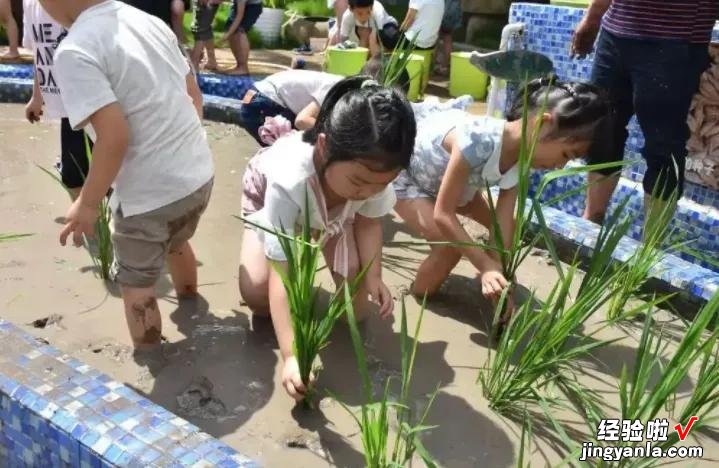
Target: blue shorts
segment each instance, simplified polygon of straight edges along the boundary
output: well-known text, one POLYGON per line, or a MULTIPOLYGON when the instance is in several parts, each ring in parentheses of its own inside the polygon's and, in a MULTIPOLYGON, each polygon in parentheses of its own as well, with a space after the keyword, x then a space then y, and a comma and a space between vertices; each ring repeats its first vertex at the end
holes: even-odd
POLYGON ((240 108, 240 126, 246 130, 262 147, 268 146, 259 138, 259 129, 264 123, 266 117, 272 117, 280 115, 288 119, 294 127, 296 116, 292 111, 269 98, 258 91, 253 86, 252 91, 255 93, 249 102, 243 102, 240 108))
MULTIPOLYGON (((262 4, 250 4, 245 2, 244 14, 239 27, 236 31, 236 33, 249 31, 256 22, 261 14, 263 10, 262 4)), ((238 0, 234 0, 231 9, 226 25, 226 30, 228 30, 234 21, 237 15, 237 6, 238 0)))

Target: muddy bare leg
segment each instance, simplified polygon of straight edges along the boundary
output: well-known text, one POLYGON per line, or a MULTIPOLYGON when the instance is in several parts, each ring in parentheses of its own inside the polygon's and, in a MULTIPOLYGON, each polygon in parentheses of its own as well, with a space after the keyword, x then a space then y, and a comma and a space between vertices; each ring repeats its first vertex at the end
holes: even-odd
POLYGON ((162 328, 161 317, 155 295, 154 287, 148 288, 137 288, 122 286, 122 295, 125 307, 125 313, 128 326, 133 343, 136 349, 141 350, 153 350, 159 347, 161 342, 161 332, 162 328))
POLYGON ((193 250, 189 242, 185 242, 180 245, 169 252, 167 261, 173 282, 178 298, 191 298, 196 296, 198 292, 197 267, 196 260, 193 250))

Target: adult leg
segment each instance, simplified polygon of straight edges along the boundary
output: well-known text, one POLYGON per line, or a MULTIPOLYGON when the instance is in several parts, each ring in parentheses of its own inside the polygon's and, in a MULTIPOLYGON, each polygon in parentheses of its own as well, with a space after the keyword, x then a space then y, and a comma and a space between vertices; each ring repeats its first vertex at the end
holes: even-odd
POLYGON ((0 22, 5 26, 9 44, 9 51, 1 57, 5 59, 13 59, 19 57, 19 29, 12 12, 10 0, 0 0, 0 22))
POLYGON ((692 70, 688 44, 666 41, 634 41, 632 49, 632 75, 635 107, 639 124, 646 140, 641 154, 646 159, 647 169, 643 181, 645 194, 666 200, 674 194, 677 199, 682 196, 685 164, 687 152, 686 144, 689 134, 687 119, 692 93, 696 88, 699 73, 692 70))
POLYGON ((253 313, 260 315, 269 315, 270 311, 269 306, 269 285, 270 265, 265 255, 264 243, 258 237, 257 233, 249 229, 244 229, 241 250, 239 272, 239 288, 241 297, 253 313))
MULTIPOLYGON (((591 79, 592 83, 606 91, 611 102, 612 112, 610 126, 609 144, 593 147, 588 156, 589 162, 593 164, 621 161, 624 155, 624 147, 628 133, 626 128, 633 112, 632 87, 629 73, 626 68, 623 47, 625 40, 602 30, 597 46, 591 79)), ((602 224, 611 197, 619 180, 619 171, 615 169, 607 169, 589 174, 589 184, 583 218, 602 224)))
MULTIPOLYGON (((411 291, 415 295, 422 296, 426 294, 430 296, 436 293, 457 264, 461 258, 461 253, 458 249, 448 246, 431 246, 431 251, 429 255, 421 264, 417 272, 411 291)), ((441 233, 434 220, 434 200, 427 198, 416 198, 418 199, 399 200, 395 206, 395 210, 415 234, 428 241, 441 241, 446 240, 441 233)))

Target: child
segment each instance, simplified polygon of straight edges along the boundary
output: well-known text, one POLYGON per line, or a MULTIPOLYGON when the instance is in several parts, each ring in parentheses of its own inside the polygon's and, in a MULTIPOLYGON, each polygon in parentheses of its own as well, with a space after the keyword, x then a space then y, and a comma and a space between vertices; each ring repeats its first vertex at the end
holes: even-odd
POLYGON ((415 48, 419 50, 430 50, 434 49, 437 39, 444 12, 444 0, 410 0, 409 7, 405 18, 400 28, 408 42, 415 40, 415 48))
POLYGON ((441 52, 437 54, 438 57, 436 70, 439 75, 446 76, 449 74, 449 68, 452 51, 453 33, 462 26, 463 13, 462 12, 460 0, 445 0, 445 8, 439 32, 439 38, 442 45, 441 52))
POLYGON ((333 9, 335 16, 333 19, 335 24, 331 24, 329 36, 329 44, 332 45, 336 44, 340 42, 339 34, 339 30, 342 20, 343 16, 349 5, 347 0, 328 0, 327 5, 329 9, 333 9))
POLYGON ((19 33, 17 24, 13 16, 10 0, 0 0, 0 22, 5 28, 9 44, 9 51, 3 54, 0 58, 4 60, 13 60, 19 58, 19 33))
MULTIPOLYGON (((486 183, 500 187, 496 208, 503 239, 508 242, 513 236, 517 177, 517 163, 521 138, 521 98, 507 116, 508 121, 485 116, 477 117, 458 110, 451 110, 430 116, 419 123, 417 144, 409 168, 401 173, 393 184, 398 198, 396 213, 420 236, 430 241, 473 242, 458 219, 458 215, 469 217, 488 228, 492 226, 485 190, 486 183)), ((566 162, 585 154, 598 135, 597 129, 608 119, 609 105, 597 88, 590 85, 574 83, 548 85, 550 81, 538 80, 527 85, 530 116, 529 135, 537 122, 542 121, 541 135, 532 163, 533 168, 546 169, 562 167, 566 162), (537 114, 548 92, 548 100, 545 114, 537 114)), ((466 247, 433 246, 430 254, 420 266, 411 290, 415 295, 435 294, 463 255, 478 269, 484 296, 497 299, 512 278, 503 278, 501 265, 496 257, 478 248, 466 247)))
POLYGON ((192 31, 194 35, 195 43, 191 54, 191 58, 195 69, 199 69, 201 57, 205 49, 207 53, 207 61, 204 68, 211 71, 217 71, 217 65, 213 37, 213 31, 212 26, 219 6, 223 0, 194 0, 192 31))
MULTIPOLYGON (((332 88, 323 104, 315 127, 307 132, 287 135, 251 160, 243 178, 242 213, 253 222, 271 229, 284 229, 290 232, 302 220, 306 193, 310 200, 312 227, 325 231, 323 253, 337 283, 354 277, 371 262, 356 297, 356 306, 360 316, 366 316, 370 307, 369 296, 376 302, 383 317, 389 316, 393 309, 392 297, 381 278, 382 231, 380 219, 391 211, 396 199, 390 182, 408 165, 415 139, 416 127, 409 103, 399 91, 381 87, 367 77, 345 78, 332 88)), ((294 399, 301 399, 306 389, 301 382, 297 363, 292 352, 293 335, 285 290, 279 276, 269 262, 283 263, 285 258, 277 238, 260 230, 245 229, 242 242, 239 281, 241 295, 255 314, 271 315, 284 361, 282 380, 284 388, 294 399)))
POLYGON ((245 94, 240 111, 241 125, 261 146, 268 146, 260 139, 258 130, 265 122, 265 117, 272 117, 276 115, 282 115, 295 125, 299 129, 304 130, 310 128, 314 125, 314 119, 329 89, 343 78, 340 76, 316 71, 300 70, 288 70, 273 74, 258 82, 245 94))
POLYGON ((340 42, 351 41, 362 47, 368 48, 371 57, 381 53, 380 43, 389 49, 393 49, 397 42, 397 21, 387 13, 382 4, 377 0, 349 0, 349 9, 344 12, 340 28, 339 36, 340 42))
POLYGON ((43 111, 43 103, 47 111, 47 117, 51 119, 61 119, 61 146, 60 169, 62 182, 68 190, 73 201, 78 197, 88 171, 89 161, 86 153, 85 134, 84 130, 74 131, 71 127, 62 103, 61 92, 58 86, 53 59, 54 52, 67 31, 44 11, 38 0, 23 0, 23 20, 24 26, 23 47, 32 50, 35 68, 33 94, 26 107, 26 118, 32 123, 39 121, 43 111))
POLYGON ((225 72, 232 75, 245 76, 249 75, 248 63, 250 50, 250 45, 247 33, 256 22, 263 10, 262 0, 233 0, 231 11, 227 21, 227 30, 221 41, 223 42, 229 41, 231 50, 236 61, 236 67, 225 72))
POLYGON ((172 28, 176 35, 180 45, 184 47, 187 41, 184 28, 184 20, 185 12, 191 8, 190 0, 171 0, 171 22, 172 28))
POLYGON ((161 318, 156 299, 155 285, 161 274, 166 258, 178 297, 193 297, 197 291, 196 260, 189 241, 209 200, 213 178, 213 162, 201 121, 201 95, 188 61, 183 57, 174 33, 158 19, 120 2, 96 0, 39 0, 43 7, 56 21, 69 30, 55 54, 55 67, 64 105, 73 129, 87 128, 95 142, 92 163, 82 191, 67 213, 59 241, 64 245, 70 235, 76 246, 82 245, 83 235, 92 236, 99 203, 112 184, 114 190, 110 202, 114 226, 112 240, 115 255, 114 276, 121 288, 129 330, 136 349, 158 351, 161 337, 161 318))

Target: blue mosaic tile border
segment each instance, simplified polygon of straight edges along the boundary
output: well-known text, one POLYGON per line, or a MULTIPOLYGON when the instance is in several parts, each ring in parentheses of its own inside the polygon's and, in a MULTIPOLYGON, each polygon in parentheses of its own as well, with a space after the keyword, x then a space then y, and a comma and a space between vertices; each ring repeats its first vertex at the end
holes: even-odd
MULTIPOLYGON (((525 32, 522 38, 509 46, 516 48, 524 48, 545 54, 552 59, 557 75, 564 80, 589 81, 593 60, 593 53, 584 59, 572 59, 568 53, 574 28, 582 18, 585 10, 577 8, 525 3, 513 3, 510 9, 509 22, 520 22, 526 25, 525 32)), ((684 197, 704 205, 709 205, 719 208, 719 193, 696 184, 686 183, 684 197)), ((625 149, 626 159, 641 159, 640 152, 644 144, 643 136, 636 119, 632 118, 629 127, 629 135, 625 149)), ((623 176, 633 181, 641 181, 645 170, 645 164, 641 163, 624 169, 623 176)), ((713 39, 719 42, 719 25, 713 31, 713 39)))
MULTIPOLYGON (((686 199, 681 199, 671 225, 676 234, 687 240, 691 240, 690 251, 671 252, 679 257, 694 264, 713 271, 719 271, 716 261, 712 262, 705 259, 719 259, 719 210, 713 207, 702 205, 686 199), (695 255, 692 251, 699 252, 695 255)), ((557 179, 549 183, 542 194, 541 201, 546 203, 561 196, 562 200, 551 205, 572 216, 581 217, 584 209, 586 177, 584 174, 557 179)), ((621 178, 609 208, 611 213, 626 197, 630 198, 625 209, 627 213, 634 221, 629 232, 630 237, 638 241, 642 239, 642 227, 644 222, 643 191, 641 183, 621 178)), ((532 194, 536 189, 542 177, 542 172, 534 172, 532 176, 532 194)), ((581 165, 577 162, 569 164, 569 167, 581 165)))
MULTIPOLYGON (((708 301, 719 289, 719 273, 703 268, 671 254, 667 254, 651 272, 651 275, 662 283, 682 292, 693 298, 708 301)), ((546 207, 542 210, 548 226, 559 238, 571 242, 574 246, 593 248, 599 232, 599 226, 581 218, 551 207, 546 207)), ((626 236, 621 241, 612 256, 616 260, 624 262, 628 260, 639 247, 639 242, 626 236)))
MULTIPOLYGON (((242 100, 246 92, 253 84, 256 79, 263 79, 262 75, 244 76, 245 77, 205 73, 201 73, 198 78, 198 82, 203 93, 209 95, 242 100)), ((33 80, 33 66, 26 64, 0 64, 0 78, 12 78, 29 80, 33 80)))
POLYGON ((255 463, 185 420, 144 398, 129 388, 95 369, 34 338, 5 320, 0 320, 0 458, 2 466, 82 467, 131 466, 180 466, 257 467, 255 463))

